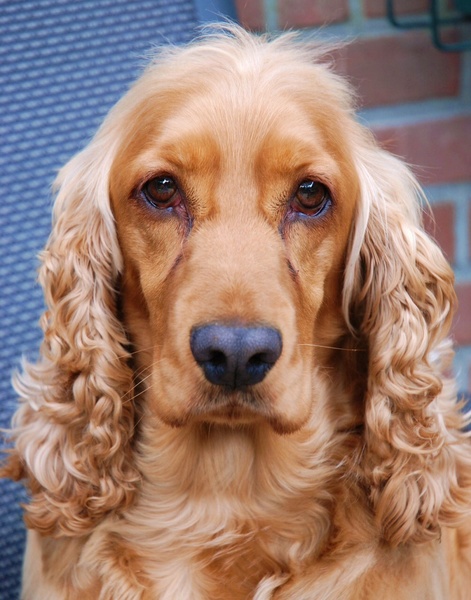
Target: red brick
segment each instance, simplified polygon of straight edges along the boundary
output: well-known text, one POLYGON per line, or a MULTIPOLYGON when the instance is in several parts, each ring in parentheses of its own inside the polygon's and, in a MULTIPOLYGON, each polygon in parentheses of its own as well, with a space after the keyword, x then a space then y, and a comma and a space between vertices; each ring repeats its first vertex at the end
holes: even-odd
POLYGON ((344 21, 348 19, 349 13, 348 0, 318 0, 314 1, 298 0, 278 0, 279 21, 279 25, 281 29, 301 27, 308 27, 334 23, 344 21))
POLYGON ((444 202, 435 204, 428 209, 424 211, 424 226, 427 231, 436 241, 443 251, 449 262, 454 263, 455 253, 455 208, 453 204, 448 202, 444 202))
MULTIPOLYGON (((429 7, 429 0, 395 0, 394 4, 395 14, 399 15, 408 14, 415 14, 427 11, 429 7)), ((366 16, 370 18, 379 17, 384 17, 386 14, 385 1, 371 0, 364 0, 364 11, 366 16)))
POLYGON ((265 29, 265 24, 263 0, 235 0, 235 5, 239 23, 246 29, 254 31, 261 31, 265 29))
POLYGON ((471 114, 440 120, 427 121, 406 126, 376 129, 375 133, 378 140, 383 147, 405 159, 414 169, 421 182, 427 185, 437 183, 465 181, 471 179, 471 114))
POLYGON ((455 342, 459 345, 467 345, 471 344, 471 283, 457 285, 456 288, 459 306, 457 314, 455 317, 452 332, 455 342))
POLYGON ((453 97, 460 93, 460 70, 461 58, 459 53, 442 53, 433 46, 428 33, 421 31, 413 32, 401 32, 391 36, 362 39, 345 46, 335 54, 337 71, 348 76, 357 89, 363 106, 388 105, 434 98, 453 97))
POLYGON ((470 263, 471 261, 471 196, 468 200, 468 206, 470 207, 468 211, 468 256, 470 263))

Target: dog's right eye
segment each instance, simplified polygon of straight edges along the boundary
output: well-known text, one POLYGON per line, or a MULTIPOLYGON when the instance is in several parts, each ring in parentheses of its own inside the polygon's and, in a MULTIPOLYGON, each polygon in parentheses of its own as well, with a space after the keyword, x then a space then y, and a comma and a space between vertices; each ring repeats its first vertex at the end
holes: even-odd
POLYGON ((325 185, 317 181, 309 179, 306 179, 300 183, 295 195, 293 206, 294 210, 307 216, 318 216, 324 209, 331 200, 329 191, 325 185))
POLYGON ((156 208, 163 209, 174 207, 180 203, 181 199, 178 187, 175 181, 170 176, 159 176, 147 181, 142 188, 142 192, 148 202, 156 208))

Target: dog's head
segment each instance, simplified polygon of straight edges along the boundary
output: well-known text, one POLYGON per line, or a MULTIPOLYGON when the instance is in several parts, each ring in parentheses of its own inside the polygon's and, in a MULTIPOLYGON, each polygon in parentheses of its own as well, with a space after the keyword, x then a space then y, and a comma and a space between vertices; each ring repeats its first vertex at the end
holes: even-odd
POLYGON ((132 442, 136 407, 145 402, 146 411, 168 426, 183 428, 199 423, 254 427, 263 422, 280 434, 327 426, 332 430, 361 425, 363 444, 357 466, 384 527, 384 536, 394 542, 435 531, 447 484, 431 485, 432 470, 413 475, 434 454, 442 471, 447 457, 439 452, 447 433, 438 409, 430 409, 443 384, 432 355, 448 331, 453 302, 452 274, 436 245, 421 231, 417 185, 403 163, 380 150, 353 117, 350 88, 289 36, 268 42, 234 27, 186 48, 163 51, 109 115, 91 144, 65 167, 59 176, 54 229, 43 257, 41 276, 49 308, 44 319, 43 359, 18 386, 22 395, 37 402, 37 415, 27 404, 19 411, 17 445, 34 483, 29 522, 44 530, 85 531, 106 512, 130 502, 139 475, 134 467, 132 442))
POLYGON ((151 65, 115 116, 124 125, 110 172, 110 197, 123 259, 122 295, 124 318, 135 348, 149 350, 136 360, 146 372, 149 402, 166 423, 179 426, 193 420, 237 423, 268 419, 280 432, 298 429, 309 417, 316 394, 314 381, 319 365, 313 360, 315 344, 332 345, 346 329, 340 305, 346 252, 359 197, 359 178, 355 168, 355 134, 349 113, 347 89, 323 67, 294 59, 291 49, 280 42, 278 50, 250 41, 248 46, 229 38, 219 38, 187 51, 185 60, 182 55, 151 65))

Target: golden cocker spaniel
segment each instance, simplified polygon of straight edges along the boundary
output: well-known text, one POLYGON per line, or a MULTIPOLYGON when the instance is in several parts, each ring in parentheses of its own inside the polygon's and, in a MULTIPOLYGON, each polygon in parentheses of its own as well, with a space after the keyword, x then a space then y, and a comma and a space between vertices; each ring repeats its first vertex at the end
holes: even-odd
POLYGON ((421 229, 420 189, 406 166, 380 148, 354 117, 351 89, 327 67, 320 49, 309 49, 290 33, 274 39, 252 36, 236 26, 225 26, 185 48, 163 49, 105 120, 92 142, 60 171, 53 232, 42 256, 40 275, 48 308, 42 319, 44 339, 38 364, 27 364, 15 383, 22 402, 14 418, 12 435, 16 445, 3 474, 28 481, 31 497, 25 516, 29 530, 23 582, 23 600, 466 600, 471 590, 471 446, 449 372, 452 353, 447 336, 455 301, 452 272, 437 246, 421 229))

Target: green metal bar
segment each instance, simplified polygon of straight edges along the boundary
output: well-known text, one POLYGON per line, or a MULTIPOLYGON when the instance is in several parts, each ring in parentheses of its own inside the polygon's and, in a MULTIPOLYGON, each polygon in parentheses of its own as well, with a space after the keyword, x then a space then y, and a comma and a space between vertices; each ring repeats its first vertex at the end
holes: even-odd
POLYGON ((458 4, 465 7, 464 17, 445 18, 447 19, 440 18, 439 4, 439 0, 430 0, 430 19, 425 20, 421 19, 417 20, 398 20, 394 8, 394 0, 387 0, 386 5, 387 16, 392 25, 397 28, 408 30, 420 28, 430 28, 434 45, 439 49, 446 52, 459 52, 471 50, 471 40, 462 42, 450 43, 444 42, 441 35, 441 27, 460 24, 467 20, 468 16, 471 15, 471 0, 463 0, 458 4))

